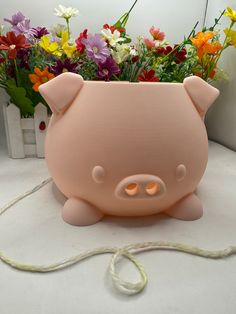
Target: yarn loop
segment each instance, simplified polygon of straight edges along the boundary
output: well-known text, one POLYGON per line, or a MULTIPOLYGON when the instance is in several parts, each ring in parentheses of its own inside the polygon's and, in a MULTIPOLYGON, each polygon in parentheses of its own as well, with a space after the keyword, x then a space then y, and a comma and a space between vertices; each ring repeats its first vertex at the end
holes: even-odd
MULTIPOLYGON (((117 288, 123 293, 128 294, 136 294, 141 292, 146 287, 148 279, 147 280, 147 275, 142 265, 134 255, 137 253, 149 250, 172 250, 211 259, 218 259, 227 257, 236 254, 236 246, 231 246, 222 250, 211 251, 184 244, 167 241, 153 241, 151 242, 146 242, 130 244, 120 248, 114 247, 102 247, 93 249, 68 258, 56 263, 45 265, 37 265, 25 264, 15 261, 0 251, 0 260, 10 266, 21 271, 34 272, 50 272, 60 270, 75 264, 85 259, 96 255, 110 253, 112 254, 111 260, 109 266, 109 272, 115 286, 117 288), (140 276, 140 280, 135 283, 123 280, 117 272, 117 263, 121 258, 125 258, 129 259, 139 272, 140 276)), ((34 193, 53 180, 52 178, 48 178, 30 190, 18 196, 0 209, 0 215, 1 215, 21 200, 34 193)))

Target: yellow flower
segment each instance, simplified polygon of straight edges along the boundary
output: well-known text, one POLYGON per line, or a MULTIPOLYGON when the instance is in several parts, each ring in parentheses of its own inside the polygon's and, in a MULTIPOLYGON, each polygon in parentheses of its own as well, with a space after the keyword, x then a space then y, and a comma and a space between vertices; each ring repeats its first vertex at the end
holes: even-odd
POLYGON ((64 51, 68 58, 71 58, 73 54, 76 50, 76 46, 75 45, 71 45, 67 43, 65 43, 62 47, 63 51, 64 51))
POLYGON ((228 42, 229 44, 234 46, 236 49, 236 31, 227 28, 227 29, 224 30, 225 35, 228 37, 228 42))
POLYGON ((61 52, 59 51, 59 47, 57 42, 52 42, 51 44, 50 39, 50 37, 46 35, 43 35, 41 39, 38 44, 39 44, 40 48, 41 47, 47 52, 51 54, 58 55, 56 56, 61 56, 61 52))
POLYGON ((236 10, 234 10, 230 7, 227 7, 227 10, 224 15, 230 18, 233 23, 235 23, 236 21, 236 10))
POLYGON ((71 57, 76 50, 76 46, 75 44, 71 44, 67 41, 69 41, 69 35, 67 31, 63 31, 65 32, 62 32, 61 43, 62 49, 67 56, 68 58, 72 58, 71 57))
POLYGON ((68 31, 62 31, 61 36, 61 44, 62 46, 69 41, 69 35, 68 31))

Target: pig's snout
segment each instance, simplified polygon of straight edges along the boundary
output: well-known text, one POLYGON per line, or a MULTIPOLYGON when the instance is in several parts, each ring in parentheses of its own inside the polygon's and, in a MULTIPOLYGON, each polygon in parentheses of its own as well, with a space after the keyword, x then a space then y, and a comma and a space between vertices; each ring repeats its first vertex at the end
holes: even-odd
POLYGON ((127 177, 118 183, 118 184, 115 190, 115 195, 120 198, 126 198, 124 199, 130 198, 128 199, 139 198, 145 199, 152 197, 158 197, 158 198, 164 195, 166 191, 166 186, 164 182, 158 177, 153 175, 141 174, 131 176, 127 177))

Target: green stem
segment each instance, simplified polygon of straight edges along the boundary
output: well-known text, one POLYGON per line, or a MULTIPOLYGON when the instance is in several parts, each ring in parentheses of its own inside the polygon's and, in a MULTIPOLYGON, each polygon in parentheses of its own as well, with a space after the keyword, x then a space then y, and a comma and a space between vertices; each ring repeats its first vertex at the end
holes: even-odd
POLYGON ((137 79, 137 77, 141 69, 143 69, 142 65, 145 60, 146 56, 145 55, 144 47, 141 48, 143 48, 142 55, 140 59, 136 64, 135 67, 131 73, 130 80, 132 82, 136 81, 137 79))
POLYGON ((68 39, 70 39, 70 30, 69 19, 67 18, 64 20, 66 20, 68 35, 68 39))
MULTIPOLYGON (((175 51, 180 50, 187 44, 192 35, 193 35, 196 28, 199 23, 199 21, 197 21, 187 38, 188 39, 185 39, 171 51, 162 59, 162 62, 164 62, 168 60, 170 55, 174 53, 175 51)), ((169 61, 172 61, 173 57, 172 59, 169 61)))
MULTIPOLYGON (((196 28, 199 23, 199 21, 197 21, 192 30, 188 36, 186 40, 187 42, 189 40, 194 33, 196 28)), ((184 40, 184 42, 185 42, 185 41, 184 40)))
POLYGON ((133 4, 130 9, 127 13, 129 15, 133 9, 136 4, 138 0, 136 0, 133 4))
POLYGON ((124 16, 124 17, 121 22, 121 27, 125 27, 126 24, 128 20, 128 17, 131 12, 136 4, 138 0, 135 0, 135 1, 129 10, 124 16), (124 26, 123 24, 124 22, 124 26))
POLYGON ((230 25, 230 28, 229 28, 224 40, 222 47, 222 48, 219 53, 218 56, 217 61, 218 61, 223 51, 226 47, 227 45, 227 41, 229 34, 231 30, 234 25, 235 22, 233 20, 230 25))
POLYGON ((113 77, 118 81, 120 81, 119 77, 117 75, 113 74, 113 77))
POLYGON ((207 80, 210 74, 214 68, 216 68, 218 62, 220 58, 222 53, 228 46, 228 42, 227 42, 229 34, 231 30, 235 23, 236 22, 232 21, 229 28, 227 33, 226 34, 222 47, 215 59, 213 63, 212 61, 212 65, 208 68, 207 75, 205 79, 207 80))
POLYGON ((220 18, 215 19, 215 24, 211 27, 208 29, 211 31, 213 31, 216 26, 217 25, 224 14, 226 10, 224 10, 219 17, 220 18))

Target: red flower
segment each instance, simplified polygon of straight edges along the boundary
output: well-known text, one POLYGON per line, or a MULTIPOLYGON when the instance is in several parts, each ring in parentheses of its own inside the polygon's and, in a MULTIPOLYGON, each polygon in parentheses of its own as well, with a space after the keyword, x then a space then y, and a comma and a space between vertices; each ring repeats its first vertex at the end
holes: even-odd
POLYGON ((131 60, 132 60, 133 63, 137 62, 139 60, 139 56, 137 55, 135 56, 133 56, 131 60))
POLYGON ((125 29, 121 27, 121 28, 116 29, 121 33, 125 32, 125 29))
POLYGON ((75 43, 76 41, 76 44, 77 52, 78 50, 80 54, 83 54, 85 49, 85 44, 84 46, 83 41, 85 38, 86 40, 88 36, 87 32, 89 31, 86 29, 84 31, 80 33, 80 36, 76 39, 75 43))
POLYGON ((104 24, 103 27, 105 29, 110 29, 113 34, 116 28, 113 26, 109 26, 109 24, 104 24))
POLYGON ((26 37, 22 34, 17 35, 13 32, 9 32, 5 35, 7 36, 0 36, 0 50, 4 50, 8 51, 8 56, 9 60, 13 60, 16 59, 17 51, 18 49, 23 48, 30 48, 30 46, 26 41, 26 37))
POLYGON ((5 62, 5 60, 1 55, 0 58, 0 64, 5 62))
POLYGON ((114 27, 116 26, 109 26, 109 24, 104 24, 103 27, 105 29, 110 29, 113 34, 116 29, 121 33, 125 32, 125 29, 121 27, 119 28, 114 27))
MULTIPOLYGON (((178 51, 178 47, 176 51, 175 49, 174 55, 175 53, 175 62, 178 64, 182 62, 186 59, 187 52, 185 48, 182 48, 182 49, 178 51)), ((175 48, 179 45, 175 45, 174 48, 175 48)))
POLYGON ((165 47, 160 47, 156 49, 156 53, 159 55, 167 55, 171 53, 173 49, 171 46, 167 46, 165 47))
POLYGON ((166 55, 172 52, 173 48, 171 46, 167 46, 165 49, 164 55, 165 54, 166 55))
POLYGON ((164 47, 160 47, 156 49, 156 53, 159 55, 161 55, 165 54, 165 48, 164 47))
POLYGON ((185 48, 183 48, 179 51, 178 52, 178 48, 175 48, 179 45, 175 45, 173 49, 171 46, 157 48, 156 51, 157 54, 160 55, 168 55, 173 56, 173 61, 175 61, 177 65, 178 64, 182 62, 186 59, 187 52, 185 48))
POLYGON ((159 79, 156 75, 155 77, 155 72, 152 68, 151 70, 147 71, 149 70, 143 70, 141 74, 138 76, 138 80, 140 81, 153 82, 159 82, 159 79))

